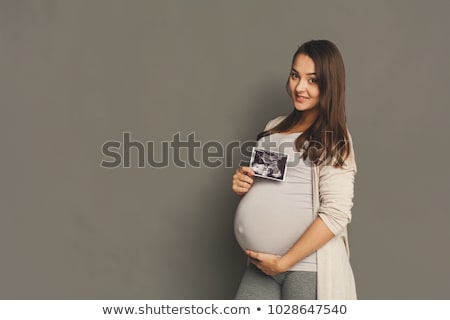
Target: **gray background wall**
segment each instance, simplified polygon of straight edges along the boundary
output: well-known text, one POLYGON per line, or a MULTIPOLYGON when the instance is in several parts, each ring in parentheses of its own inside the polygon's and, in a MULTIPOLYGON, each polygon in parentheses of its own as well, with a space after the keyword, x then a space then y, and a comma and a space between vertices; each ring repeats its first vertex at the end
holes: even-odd
MULTIPOLYGON (((101 147, 108 139, 121 141, 123 132, 130 132, 133 141, 169 141, 178 131, 183 140, 192 132, 201 143, 212 140, 224 143, 253 140, 269 119, 292 110, 284 88, 292 55, 299 44, 310 39, 330 39, 338 45, 345 59, 347 74, 347 111, 358 163, 354 217, 350 226, 351 256, 360 299, 449 299, 450 286, 448 245, 450 240, 448 145, 450 64, 449 3, 444 1, 110 1, 0 1, 0 132, 2 137, 0 223, 0 299, 232 299, 245 265, 245 259, 233 236, 233 214, 239 200, 230 189, 234 168, 178 168, 173 164, 163 169, 137 167, 137 150, 132 151, 132 168, 101 169, 101 147)), ((233 167, 239 162, 239 153, 235 153, 233 167)))

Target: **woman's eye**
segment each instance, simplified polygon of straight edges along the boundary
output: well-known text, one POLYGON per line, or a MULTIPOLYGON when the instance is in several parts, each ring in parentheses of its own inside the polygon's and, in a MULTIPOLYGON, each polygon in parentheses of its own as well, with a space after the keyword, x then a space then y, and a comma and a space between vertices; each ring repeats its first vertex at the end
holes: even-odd
POLYGON ((313 78, 311 78, 308 80, 310 81, 308 82, 312 84, 317 82, 317 79, 313 78))
POLYGON ((293 79, 297 79, 298 78, 298 74, 294 73, 291 73, 292 80, 293 79))

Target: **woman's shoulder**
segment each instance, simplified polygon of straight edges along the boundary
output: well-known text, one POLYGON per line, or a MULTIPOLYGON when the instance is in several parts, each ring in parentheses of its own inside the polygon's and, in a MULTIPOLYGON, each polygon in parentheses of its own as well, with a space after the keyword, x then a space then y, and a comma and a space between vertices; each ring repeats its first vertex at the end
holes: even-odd
POLYGON ((264 131, 270 130, 270 129, 275 127, 277 125, 287 117, 286 115, 282 115, 270 120, 266 125, 264 129, 264 131))

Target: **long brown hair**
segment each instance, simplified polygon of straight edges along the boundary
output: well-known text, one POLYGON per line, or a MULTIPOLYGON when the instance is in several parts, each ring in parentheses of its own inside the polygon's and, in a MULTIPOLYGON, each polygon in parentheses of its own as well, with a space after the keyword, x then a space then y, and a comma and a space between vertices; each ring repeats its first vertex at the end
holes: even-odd
MULTIPOLYGON (((320 95, 317 107, 319 110, 318 116, 311 126, 300 135, 295 141, 295 147, 297 151, 304 151, 303 156, 304 161, 307 157, 313 164, 331 164, 336 167, 342 167, 350 152, 349 137, 346 124, 345 103, 345 70, 342 57, 336 45, 330 41, 326 40, 312 40, 302 44, 295 53, 292 60, 292 67, 296 57, 300 54, 306 55, 314 61, 320 95)), ((294 109, 286 118, 273 128, 263 132, 258 135, 257 139, 270 134, 288 131, 296 125, 302 116, 302 111, 299 111, 294 109)), ((289 77, 286 86, 289 95, 289 77)))

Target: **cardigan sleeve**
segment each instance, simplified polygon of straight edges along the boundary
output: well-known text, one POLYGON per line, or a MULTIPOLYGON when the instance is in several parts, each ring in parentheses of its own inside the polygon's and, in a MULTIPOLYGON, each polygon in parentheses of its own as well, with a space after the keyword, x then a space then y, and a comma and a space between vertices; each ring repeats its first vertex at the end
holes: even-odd
POLYGON ((355 175, 357 171, 352 142, 350 136, 350 153, 342 168, 336 168, 331 165, 324 165, 319 168, 319 197, 320 203, 318 213, 319 216, 334 235, 338 235, 350 222, 352 217, 351 210, 353 206, 354 186, 355 175))

